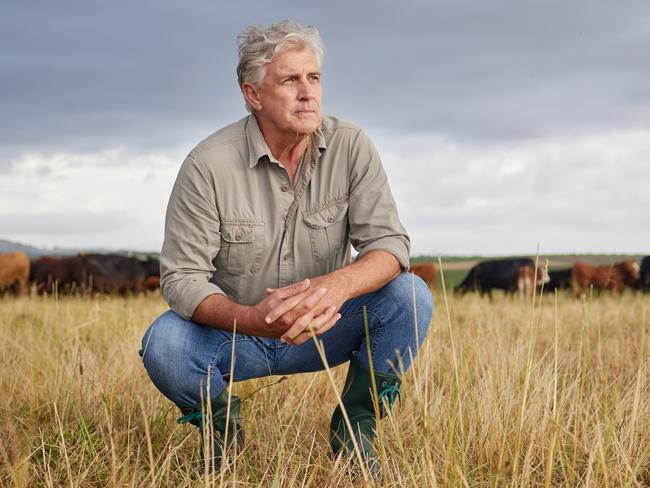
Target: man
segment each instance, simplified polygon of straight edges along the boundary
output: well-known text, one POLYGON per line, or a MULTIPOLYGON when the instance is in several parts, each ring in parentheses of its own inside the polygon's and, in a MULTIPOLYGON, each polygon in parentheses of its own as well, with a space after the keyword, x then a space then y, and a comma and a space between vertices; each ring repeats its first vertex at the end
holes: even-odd
POLYGON ((179 172, 167 209, 164 244, 161 253, 161 290, 171 309, 153 322, 143 338, 141 354, 146 369, 155 386, 184 412, 181 421, 191 422, 212 439, 206 462, 219 466, 227 430, 228 444, 240 448, 244 436, 239 419, 239 398, 229 395, 226 387, 232 367, 235 382, 268 375, 281 375, 325 369, 313 337, 321 341, 329 366, 351 361, 342 400, 354 432, 350 432, 338 405, 332 415, 330 436, 333 452, 353 453, 355 441, 366 461, 377 464, 372 442, 376 425, 375 400, 383 417, 399 390, 399 377, 411 364, 427 332, 433 305, 429 290, 420 279, 408 273, 409 239, 399 218, 378 154, 364 132, 354 125, 321 114, 321 78, 322 44, 317 30, 287 21, 268 27, 252 26, 239 35, 238 80, 250 115, 208 137, 189 153, 179 172), (358 258, 351 263, 350 243, 358 250, 358 258), (364 307, 367 311, 368 337, 364 333, 364 307), (371 360, 377 395, 373 400, 371 360), (233 341, 235 363, 231 364, 233 341))

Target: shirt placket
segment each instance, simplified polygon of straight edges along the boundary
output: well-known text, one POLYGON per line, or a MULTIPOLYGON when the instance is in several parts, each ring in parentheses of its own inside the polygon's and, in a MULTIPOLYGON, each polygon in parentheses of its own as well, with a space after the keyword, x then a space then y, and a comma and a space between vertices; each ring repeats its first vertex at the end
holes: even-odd
MULTIPOLYGON (((296 185, 293 190, 294 197, 285 217, 283 238, 280 253, 280 261, 278 279, 278 286, 281 287, 294 283, 296 279, 296 262, 294 250, 296 249, 295 242, 296 234, 295 232, 297 212, 300 205, 300 201, 310 181, 318 161, 313 159, 308 165, 301 165, 296 185)), ((283 192, 291 190, 287 173, 287 181, 281 188, 283 192)))

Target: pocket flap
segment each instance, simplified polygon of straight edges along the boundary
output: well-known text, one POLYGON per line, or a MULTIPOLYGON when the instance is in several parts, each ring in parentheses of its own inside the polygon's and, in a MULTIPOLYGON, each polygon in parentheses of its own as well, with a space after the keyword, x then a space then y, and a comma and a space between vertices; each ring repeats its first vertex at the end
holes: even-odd
POLYGON ((303 217, 307 226, 313 228, 322 228, 331 225, 344 219, 347 213, 348 206, 347 201, 342 201, 319 210, 312 213, 304 213, 303 217))
POLYGON ((250 243, 255 241, 261 236, 263 229, 259 224, 247 223, 221 223, 221 235, 224 240, 230 243, 250 243))

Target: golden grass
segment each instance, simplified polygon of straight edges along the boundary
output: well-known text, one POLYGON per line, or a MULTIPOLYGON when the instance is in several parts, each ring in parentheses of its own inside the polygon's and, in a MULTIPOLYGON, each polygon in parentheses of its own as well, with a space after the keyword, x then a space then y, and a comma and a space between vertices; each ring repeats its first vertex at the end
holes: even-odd
MULTIPOLYGON (((449 321, 442 295, 436 297, 437 311, 423 349, 407 376, 395 413, 382 422, 381 436, 386 479, 377 481, 377 486, 650 486, 650 296, 628 294, 617 298, 606 296, 584 302, 561 296, 556 307, 553 297, 544 297, 540 306, 533 307, 532 300, 497 296, 494 302, 474 296, 449 297, 449 321)), ((341 487, 364 485, 362 476, 353 481, 350 472, 330 458, 327 437, 329 418, 337 400, 327 373, 296 375, 276 385, 260 390, 242 404, 247 440, 246 450, 222 473, 207 479, 196 472, 198 437, 193 427, 176 425, 177 410, 150 384, 137 353, 141 336, 151 321, 167 307, 159 296, 131 298, 4 298, 0 303, 0 486, 185 487, 189 486, 341 487)), ((233 391, 243 397, 275 379, 269 378, 235 384, 233 391)), ((333 379, 341 386, 346 367, 333 369, 333 379)))

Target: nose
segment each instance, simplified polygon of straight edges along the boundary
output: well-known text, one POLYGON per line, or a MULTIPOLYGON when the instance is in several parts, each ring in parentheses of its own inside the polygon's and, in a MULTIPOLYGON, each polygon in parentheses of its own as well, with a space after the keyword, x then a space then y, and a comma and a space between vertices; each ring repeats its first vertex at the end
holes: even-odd
POLYGON ((301 79, 299 86, 298 93, 298 99, 302 101, 306 101, 311 100, 315 98, 316 91, 316 87, 315 87, 306 79, 301 79))

